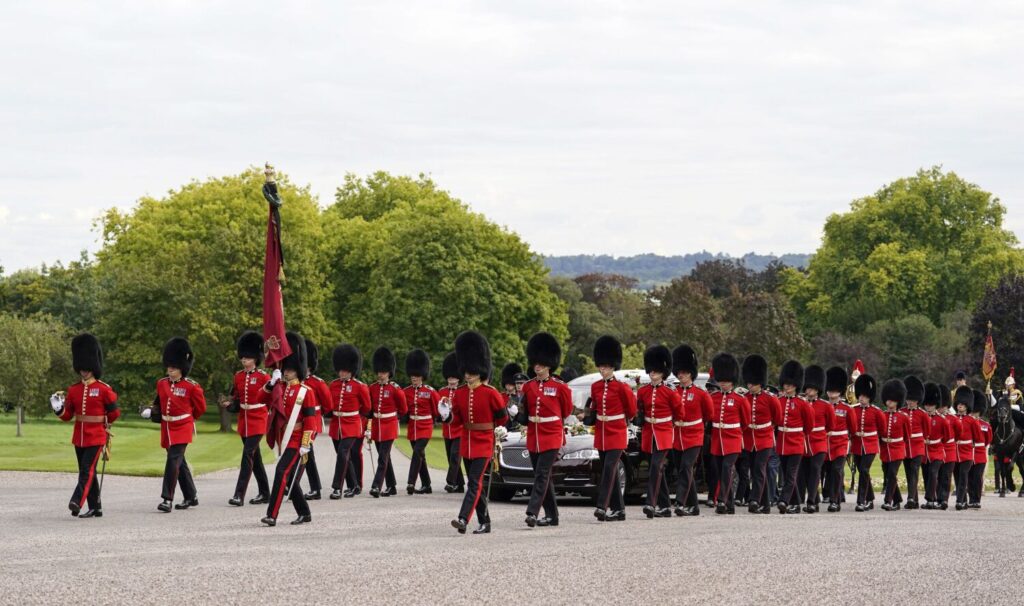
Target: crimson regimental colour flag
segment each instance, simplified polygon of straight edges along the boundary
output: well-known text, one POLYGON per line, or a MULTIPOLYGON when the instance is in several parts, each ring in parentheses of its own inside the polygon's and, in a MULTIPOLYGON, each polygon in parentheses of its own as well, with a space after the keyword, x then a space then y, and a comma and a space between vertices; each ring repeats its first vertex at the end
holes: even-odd
POLYGON ((985 344, 982 366, 982 373, 987 382, 989 381, 994 374, 997 367, 997 360, 996 353, 992 336, 989 334, 986 339, 985 344))
POLYGON ((271 208, 268 216, 263 287, 263 334, 265 342, 265 366, 276 367, 279 362, 290 354, 291 350, 285 335, 285 328, 281 282, 283 271, 283 261, 280 240, 280 226, 275 219, 280 216, 271 208))

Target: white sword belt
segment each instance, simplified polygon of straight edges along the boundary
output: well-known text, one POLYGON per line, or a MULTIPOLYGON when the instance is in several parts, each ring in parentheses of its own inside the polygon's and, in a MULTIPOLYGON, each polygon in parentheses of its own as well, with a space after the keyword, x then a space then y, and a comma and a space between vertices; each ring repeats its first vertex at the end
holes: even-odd
POLYGON ((545 423, 550 422, 561 421, 561 418, 557 416, 549 416, 543 417, 533 416, 529 416, 528 420, 533 423, 545 423))
POLYGON ((645 422, 652 424, 664 423, 673 421, 673 417, 655 417, 653 418, 645 418, 645 422))
POLYGON ((884 438, 880 438, 882 442, 889 443, 898 443, 903 441, 903 437, 897 438, 886 438, 882 437, 884 438))
POLYGON ((934 445, 941 444, 943 440, 939 439, 934 439, 936 440, 925 440, 925 444, 930 445, 934 445))
POLYGON ((740 423, 721 423, 713 422, 711 427, 718 429, 734 429, 740 427, 740 423))
POLYGON ((870 437, 875 436, 877 435, 877 431, 874 431, 870 432, 857 432, 854 434, 858 437, 870 437))
POLYGON ((973 445, 973 441, 971 440, 958 440, 956 443, 959 445, 973 445))
POLYGON ((974 445, 977 448, 983 447, 985 446, 984 442, 975 442, 974 445))
POLYGON ((704 422, 701 420, 695 420, 691 421, 674 421, 674 425, 678 427, 687 427, 701 424, 704 422))
POLYGON ((819 427, 814 427, 812 428, 812 432, 821 432, 825 431, 826 428, 823 426, 819 427))
POLYGON ((359 411, 332 411, 332 415, 335 417, 350 417, 359 415, 359 411))
POLYGON ((382 414, 378 413, 374 413, 374 418, 380 419, 384 419, 396 417, 397 416, 397 412, 391 412, 389 413, 384 413, 382 414))
POLYGON ((912 433, 910 436, 910 438, 921 438, 923 437, 923 433, 912 433))
POLYGON ((827 435, 834 437, 847 437, 849 432, 845 431, 830 431, 827 435))
POLYGON ((803 427, 801 426, 799 427, 779 427, 778 430, 785 433, 799 432, 803 432, 803 427))
POLYGON ((596 419, 603 422, 607 422, 619 420, 626 418, 624 414, 618 414, 616 415, 597 415, 596 419))
POLYGON ((267 405, 264 403, 257 404, 240 404, 240 409, 245 410, 252 410, 262 408, 267 405))
POLYGON ((191 413, 186 413, 186 414, 174 416, 161 416, 161 420, 167 422, 173 422, 187 419, 192 417, 191 413))
POLYGON ((431 420, 434 418, 428 415, 411 415, 410 414, 409 419, 415 421, 427 420, 431 420))
POLYGON ((757 430, 764 429, 772 427, 772 423, 770 422, 766 422, 768 423, 756 424, 751 424, 748 426, 750 429, 757 430))

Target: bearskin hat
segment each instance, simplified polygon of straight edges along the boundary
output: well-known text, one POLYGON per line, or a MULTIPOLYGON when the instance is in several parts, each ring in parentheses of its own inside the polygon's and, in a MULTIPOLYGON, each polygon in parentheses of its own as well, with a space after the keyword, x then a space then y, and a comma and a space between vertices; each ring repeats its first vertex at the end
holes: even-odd
POLYGON ((396 368, 396 358, 393 352, 388 347, 380 346, 372 353, 372 368, 374 373, 386 372, 390 374, 390 379, 394 379, 396 368))
POLYGON ((768 366, 767 362, 763 356, 757 354, 747 355, 742 364, 742 378, 744 383, 748 385, 759 385, 763 387, 767 385, 768 381, 768 366))
POLYGON ((672 374, 676 375, 681 372, 689 373, 692 380, 696 380, 698 375, 698 361, 696 353, 690 345, 686 344, 681 344, 672 351, 672 374))
POLYGON ((242 333, 236 343, 237 356, 239 359, 244 358, 251 358, 256 360, 257 366, 262 362, 264 354, 264 339, 259 333, 250 330, 242 333))
POLYGON ((826 380, 825 370, 820 365, 812 365, 805 368, 804 373, 803 390, 809 389, 815 389, 819 395, 823 394, 825 386, 826 380))
POLYGON ((900 379, 890 379, 884 383, 882 387, 881 398, 883 404, 889 401, 894 401, 901 407, 905 402, 907 391, 905 384, 900 379))
POLYGON ((787 384, 793 385, 799 389, 803 384, 804 367, 797 360, 789 360, 783 364, 780 371, 779 378, 779 386, 783 387, 787 384))
POLYGON ((956 372, 954 377, 955 381, 959 381, 968 379, 967 378, 967 376, 965 372, 961 370, 956 372))
POLYGON ((458 368, 457 356, 454 351, 448 353, 443 360, 442 367, 442 373, 445 379, 454 378, 461 379, 458 368))
POLYGON ((319 350, 316 344, 309 339, 303 339, 306 347, 307 365, 308 372, 310 375, 315 374, 318 367, 319 357, 319 350))
POLYGON ((939 406, 949 408, 952 403, 952 395, 950 390, 941 385, 939 386, 940 396, 940 401, 939 406))
POLYGON ((985 393, 978 389, 974 389, 973 394, 974 398, 972 411, 975 413, 983 414, 987 411, 988 405, 988 399, 985 393))
POLYGON ((526 353, 529 367, 533 367, 538 364, 549 368, 551 373, 554 374, 560 364, 562 355, 561 348, 555 337, 549 333, 545 332, 538 332, 531 337, 526 346, 526 353))
POLYGON ((343 371, 350 372, 355 378, 360 374, 362 365, 362 359, 360 350, 356 346, 346 343, 336 346, 332 353, 332 359, 333 367, 336 373, 343 371))
POLYGON ((968 413, 972 410, 974 402, 974 394, 971 388, 967 386, 959 386, 954 393, 954 406, 962 404, 966 405, 968 413))
POLYGON ((716 382, 726 382, 735 383, 739 377, 739 364, 736 358, 732 354, 726 353, 719 353, 712 359, 711 366, 714 378, 716 382))
POLYGON ((87 371, 91 371, 96 379, 102 378, 104 354, 98 340, 95 336, 89 333, 83 333, 74 337, 71 342, 71 346, 73 367, 76 372, 87 371))
POLYGON ((480 376, 482 381, 490 377, 492 368, 491 355, 488 341, 483 335, 475 331, 465 331, 455 338, 455 352, 459 374, 463 377, 468 374, 480 376))
POLYGON ((430 376, 431 362, 429 355, 421 349, 414 349, 407 354, 405 361, 405 372, 408 377, 417 376, 422 378, 426 378, 430 376))
POLYGON ((515 384, 515 376, 522 374, 522 369, 520 365, 514 362, 506 364, 502 369, 501 374, 501 386, 515 384))
POLYGON ((282 371, 287 370, 293 370, 297 375, 300 380, 304 380, 309 374, 305 339, 300 335, 289 330, 286 334, 286 339, 291 349, 291 354, 281 360, 280 367, 282 371))
POLYGON ((877 393, 877 388, 875 380, 871 375, 864 373, 857 377, 854 384, 855 397, 859 398, 863 396, 872 402, 874 401, 877 393))
POLYGON ((903 381, 906 388, 906 400, 919 403, 923 400, 925 387, 923 382, 914 375, 911 375, 906 377, 903 381))
POLYGON ((941 402, 941 393, 942 388, 937 384, 933 382, 927 382, 924 386, 922 399, 918 402, 923 406, 933 405, 937 407, 941 402))
POLYGON ((623 352, 622 344, 613 336, 605 335, 598 338, 593 348, 594 360, 596 366, 607 366, 611 367, 615 370, 619 370, 622 364, 623 352))
POLYGON ((660 372, 664 378, 667 378, 672 368, 672 357, 671 352, 665 345, 652 345, 645 350, 644 355, 644 365, 645 371, 649 374, 652 372, 660 372))
POLYGON ((834 366, 826 370, 826 377, 825 392, 837 392, 841 394, 845 393, 849 380, 847 372, 842 367, 834 366))
POLYGON ((163 367, 173 367, 179 369, 184 377, 190 373, 194 363, 194 354, 192 349, 188 340, 182 337, 173 337, 165 345, 163 351, 163 367))

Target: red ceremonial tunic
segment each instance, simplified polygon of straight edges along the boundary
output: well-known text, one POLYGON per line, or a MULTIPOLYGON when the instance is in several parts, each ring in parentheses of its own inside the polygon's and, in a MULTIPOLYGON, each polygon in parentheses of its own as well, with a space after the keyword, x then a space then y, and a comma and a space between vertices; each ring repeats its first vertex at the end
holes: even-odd
MULTIPOLYGON (((444 438, 450 440, 462 438, 462 425, 461 421, 456 421, 453 416, 452 421, 442 424, 442 433, 444 438)), ((459 387, 452 388, 447 385, 437 390, 438 396, 437 406, 443 400, 447 399, 451 407, 454 396, 459 387)), ((436 405, 434 413, 436 417, 441 417, 436 405)))
POLYGON ((912 408, 906 407, 902 411, 910 421, 910 432, 908 458, 924 456, 926 447, 925 440, 925 427, 929 421, 927 412, 920 408, 912 408))
POLYGON ((600 451, 625 449, 628 441, 627 424, 637 413, 637 404, 635 395, 629 385, 614 378, 606 380, 599 380, 591 385, 591 401, 596 413, 596 419, 594 429, 594 448, 600 451))
POLYGON ((537 453, 561 448, 565 441, 563 425, 564 419, 572 413, 573 407, 570 388, 559 379, 551 378, 544 380, 537 378, 526 383, 523 388, 523 405, 527 407, 528 420, 527 429, 527 448, 529 452, 537 453))
POLYGON ((691 383, 690 387, 684 387, 680 384, 677 388, 681 400, 683 413, 680 419, 674 421, 673 449, 682 451, 695 447, 703 446, 704 440, 704 423, 711 418, 712 410, 712 403, 711 396, 703 389, 691 383))
POLYGON ((940 461, 944 462, 946 459, 946 443, 951 437, 951 429, 942 414, 936 413, 927 413, 926 425, 924 426, 925 440, 925 460, 930 461, 940 461))
POLYGON ((76 446, 81 447, 101 446, 106 444, 107 438, 106 426, 114 422, 121 415, 117 403, 117 395, 111 387, 101 381, 93 379, 87 384, 81 381, 70 386, 66 391, 64 407, 58 417, 63 421, 75 420, 71 442, 76 446))
POLYGON ((879 436, 880 444, 880 458, 883 463, 903 460, 907 457, 910 434, 910 418, 902 412, 898 411, 884 411, 885 422, 879 436))
POLYGON ((746 397, 750 404, 751 414, 751 420, 743 429, 743 449, 749 451, 755 451, 764 450, 775 447, 775 427, 780 426, 783 420, 781 405, 778 399, 769 392, 762 390, 758 394, 748 393, 746 397))
POLYGON ((855 412, 858 416, 856 430, 852 436, 852 449, 854 455, 879 454, 879 432, 883 430, 886 421, 884 413, 874 405, 858 405, 855 412))
POLYGON ((238 414, 237 429, 238 434, 244 438, 256 435, 264 435, 267 431, 268 409, 266 405, 272 395, 264 390, 264 386, 270 379, 269 375, 261 370, 255 369, 251 371, 240 370, 234 376, 232 394, 239 408, 238 414))
POLYGON ((325 429, 323 425, 323 417, 324 411, 322 407, 324 403, 330 402, 332 398, 328 384, 322 379, 314 375, 310 375, 303 383, 314 391, 317 403, 315 409, 317 413, 316 418, 316 433, 323 433, 325 429))
POLYGON ((466 460, 492 457, 494 450, 494 429, 500 420, 506 416, 504 398, 495 388, 485 384, 481 384, 472 389, 466 385, 462 385, 456 389, 451 404, 451 423, 456 423, 461 427, 460 456, 466 460))
POLYGON ((978 419, 968 415, 960 416, 961 426, 961 430, 957 440, 959 461, 969 461, 973 462, 975 445, 983 442, 983 440, 978 419))
POLYGON ((948 431, 945 444, 946 456, 945 463, 956 463, 961 461, 960 456, 960 451, 958 443, 962 429, 961 418, 953 414, 946 414, 944 417, 948 427, 948 431))
POLYGON ((988 459, 988 447, 992 441, 992 429, 990 424, 983 419, 977 419, 982 438, 981 443, 975 443, 974 458, 975 465, 983 465, 987 463, 988 459))
POLYGON ((365 431, 364 418, 371 412, 370 396, 368 386, 357 379, 353 378, 348 380, 336 379, 329 384, 330 398, 324 406, 324 410, 330 413, 331 419, 329 430, 332 440, 339 440, 347 438, 359 438, 363 436, 365 431))
POLYGON ((297 406, 301 407, 292 433, 287 439, 286 448, 300 448, 302 440, 303 433, 307 431, 312 432, 311 439, 315 439, 316 435, 321 427, 321 422, 319 418, 316 394, 313 389, 301 382, 297 381, 285 387, 283 402, 285 419, 290 419, 293 409, 297 406))
POLYGON ((829 433, 835 429, 837 423, 834 406, 828 402, 819 398, 809 403, 813 416, 813 425, 809 437, 810 455, 829 453, 829 433))
POLYGON ((406 399, 409 417, 407 425, 407 437, 410 442, 420 439, 430 439, 433 435, 433 426, 436 409, 440 396, 431 386, 424 384, 417 388, 411 385, 404 389, 404 394, 406 399))
POLYGON ((807 455, 809 436, 814 425, 814 412, 809 403, 799 396, 781 396, 779 399, 782 410, 782 421, 777 428, 780 434, 777 447, 779 456, 792 455, 807 455))
POLYGON ((833 428, 829 433, 829 460, 835 460, 846 457, 850 453, 851 438, 858 429, 858 417, 856 409, 843 400, 834 404, 834 423, 833 428))
POLYGON ((711 421, 711 454, 715 456, 722 456, 739 453, 743 449, 744 441, 742 428, 751 424, 751 407, 749 401, 743 396, 733 391, 711 393, 712 402, 711 421))
POLYGON ((194 380, 187 378, 173 382, 166 376, 157 381, 157 393, 154 412, 160 414, 161 432, 161 446, 166 449, 173 445, 191 443, 195 432, 194 424, 206 411, 206 402, 203 388, 194 380))
POLYGON ((369 386, 372 415, 371 439, 377 442, 392 441, 397 438, 399 425, 398 416, 407 414, 407 405, 404 393, 397 383, 391 382, 384 384, 378 382, 369 386))
POLYGON ((672 448, 674 437, 674 421, 682 419, 683 413, 682 403, 678 392, 663 382, 656 386, 652 384, 647 384, 640 387, 637 394, 638 406, 644 413, 644 422, 641 434, 641 448, 644 453, 651 453, 655 450, 667 450, 672 448))

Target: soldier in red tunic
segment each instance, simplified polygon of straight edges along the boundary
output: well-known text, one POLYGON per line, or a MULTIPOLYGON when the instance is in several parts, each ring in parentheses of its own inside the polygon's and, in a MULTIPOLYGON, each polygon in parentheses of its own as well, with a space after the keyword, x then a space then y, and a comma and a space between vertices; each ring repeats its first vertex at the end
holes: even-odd
POLYGON ((364 431, 363 421, 371 410, 368 386, 357 378, 361 370, 362 360, 358 348, 350 344, 341 344, 332 351, 332 364, 337 377, 329 386, 329 399, 322 406, 323 412, 331 418, 329 430, 337 455, 330 498, 334 500, 359 494, 358 483, 343 494, 341 489, 345 478, 360 457, 364 431))
POLYGON ((238 413, 237 430, 243 445, 243 449, 239 474, 233 496, 228 503, 233 506, 243 506, 250 477, 255 477, 258 488, 257 496, 250 500, 250 504, 263 504, 267 502, 270 489, 261 454, 261 441, 267 430, 268 409, 267 404, 270 397, 263 387, 272 378, 258 367, 263 359, 264 340, 261 335, 253 331, 246 331, 239 338, 236 344, 237 355, 244 369, 235 373, 229 402, 225 403, 229 412, 238 413))
POLYGON ((884 499, 882 509, 887 511, 900 510, 900 505, 896 500, 898 485, 898 471, 907 455, 907 446, 909 442, 910 430, 909 418, 899 410, 905 401, 907 391, 903 382, 898 379, 891 379, 882 386, 882 400, 886 409, 884 413, 885 420, 879 433, 880 447, 880 458, 883 466, 884 480, 884 499))
POLYGON ((712 359, 712 374, 720 389, 712 394, 710 449, 713 465, 717 468, 715 485, 710 485, 708 500, 716 502, 716 514, 731 514, 735 513, 733 497, 732 484, 735 472, 735 463, 743 447, 743 428, 751 425, 751 411, 749 401, 742 395, 734 391, 735 383, 740 377, 739 363, 733 355, 721 352, 712 359))
POLYGON ((879 451, 879 433, 884 426, 886 419, 881 410, 872 404, 878 392, 873 376, 864 373, 857 377, 854 385, 855 395, 858 400, 856 408, 857 427, 852 437, 852 446, 858 471, 858 494, 856 511, 861 512, 870 510, 874 508, 870 473, 872 464, 879 451))
POLYGON ((980 427, 977 423, 968 413, 974 408, 974 390, 964 385, 957 388, 954 397, 959 425, 956 433, 957 455, 957 462, 955 471, 956 489, 956 510, 960 511, 966 509, 968 504, 968 497, 967 493, 970 471, 974 463, 974 447, 975 443, 982 441, 980 427))
POLYGON ((495 453, 495 428, 503 423, 507 413, 504 399, 498 391, 485 383, 492 372, 489 344, 483 336, 473 331, 467 331, 456 337, 455 348, 458 372, 465 378, 466 384, 457 388, 450 404, 443 400, 438 404, 440 417, 447 423, 457 422, 462 432, 459 447, 467 466, 468 486, 458 516, 450 522, 459 534, 464 534, 475 510, 480 524, 473 534, 486 534, 491 532, 491 522, 488 509, 487 494, 484 488, 484 478, 492 464, 495 453))
POLYGON ((102 510, 100 490, 96 480, 96 467, 108 442, 108 428, 120 415, 116 392, 108 385, 100 380, 103 370, 103 353, 97 338, 87 332, 72 338, 71 345, 73 367, 81 380, 67 388, 66 394, 54 393, 50 400, 53 411, 64 422, 74 420, 72 438, 79 469, 78 481, 68 505, 72 515, 83 518, 102 517, 102 510), (81 506, 87 503, 89 508, 84 514, 80 514, 81 506))
MULTIPOLYGON (((282 502, 286 495, 290 498, 298 516, 291 524, 297 525, 311 522, 310 509, 299 484, 314 440, 321 427, 321 416, 317 410, 316 393, 303 382, 308 376, 308 363, 305 339, 290 330, 285 336, 292 351, 280 364, 285 386, 283 397, 284 417, 287 421, 282 433, 276 440, 284 449, 277 463, 274 481, 266 515, 260 522, 268 526, 275 526, 282 502)), ((264 389, 269 393, 273 386, 268 382, 264 389)))
POLYGON ((947 438, 948 428, 944 417, 937 412, 938 407, 942 400, 941 392, 947 390, 934 383, 930 382, 924 385, 924 394, 921 404, 926 414, 923 430, 925 441, 925 450, 924 457, 925 469, 924 478, 926 503, 921 508, 930 510, 939 508, 939 500, 940 482, 939 473, 944 463, 945 457, 945 442, 947 438))
POLYGON ((968 490, 969 501, 968 508, 975 509, 980 509, 981 505, 980 501, 984 491, 984 474, 988 459, 988 448, 992 441, 992 426, 982 417, 987 409, 988 396, 979 390, 974 390, 974 406, 971 414, 979 428, 982 441, 974 443, 974 464, 970 471, 968 490))
POLYGON ((142 416, 160 424, 161 446, 166 449, 167 455, 162 488, 162 501, 157 510, 167 513, 171 512, 176 485, 180 484, 184 501, 172 507, 181 511, 198 505, 197 492, 185 455, 186 448, 192 441, 195 431, 195 423, 206 411, 206 401, 202 387, 188 376, 194 362, 194 355, 188 340, 177 336, 168 341, 163 350, 163 364, 168 375, 157 381, 156 396, 151 407, 143 410, 142 416))
POLYGON ((674 421, 674 431, 672 461, 677 473, 676 500, 675 514, 679 516, 692 516, 699 515, 699 505, 696 488, 695 473, 696 462, 700 457, 704 442, 704 425, 711 417, 712 400, 709 394, 694 383, 698 375, 698 363, 696 352, 686 343, 675 348, 672 353, 672 370, 678 381, 677 390, 680 397, 683 413, 682 418, 674 421))
POLYGON ((804 513, 817 513, 819 509, 819 493, 823 465, 829 451, 829 435, 833 430, 836 423, 834 406, 819 397, 825 392, 826 374, 822 366, 812 365, 805 368, 803 392, 814 417, 809 436, 809 451, 802 464, 801 495, 807 495, 803 509, 804 513))
POLYGON ((844 494, 845 478, 844 480, 845 463, 850 450, 850 438, 857 430, 858 418, 855 410, 842 398, 848 387, 848 376, 844 368, 836 366, 826 370, 826 394, 833 409, 835 420, 833 428, 829 433, 829 479, 827 483, 829 495, 829 512, 840 512, 844 494))
POLYGON ((380 347, 373 353, 372 360, 373 369, 377 376, 377 381, 369 387, 371 403, 371 437, 378 454, 377 469, 371 484, 370 495, 376 498, 383 496, 388 497, 397 494, 396 480, 390 455, 394 440, 398 437, 398 416, 407 414, 407 403, 404 393, 399 385, 393 381, 396 367, 395 355, 387 347, 380 347))
POLYGON ((798 474, 803 458, 809 451, 809 437, 814 421, 814 416, 809 404, 797 394, 804 383, 804 367, 794 359, 784 363, 780 372, 779 381, 782 392, 779 399, 782 410, 782 421, 777 428, 778 432, 778 450, 780 458, 780 469, 784 483, 780 495, 778 506, 779 514, 795 514, 800 512, 800 502, 798 488, 798 474))
POLYGON ((672 369, 672 358, 670 350, 661 344, 646 348, 644 355, 645 372, 650 376, 650 383, 642 386, 637 392, 638 418, 642 423, 641 450, 649 459, 649 475, 647 484, 646 503, 642 510, 648 518, 671 517, 672 513, 669 507, 669 497, 662 488, 665 463, 674 443, 674 422, 683 419, 682 403, 679 394, 664 382, 672 369))
POLYGON ((961 427, 958 417, 951 412, 952 394, 950 390, 942 388, 938 413, 943 419, 945 423, 945 432, 944 443, 945 457, 944 462, 939 472, 938 503, 938 508, 945 511, 948 507, 948 502, 952 492, 952 484, 956 466, 959 460, 959 454, 957 440, 961 427))
POLYGON ((407 494, 432 494, 430 474, 426 462, 425 450, 433 434, 433 424, 437 404, 440 398, 437 392, 424 381, 430 376, 430 358, 422 349, 414 349, 408 353, 405 362, 406 375, 410 378, 411 384, 403 390, 408 408, 407 437, 413 449, 407 483, 407 494), (420 480, 420 489, 415 486, 417 476, 420 480))
POLYGON ((630 386, 615 377, 615 371, 620 369, 622 361, 622 344, 613 337, 605 335, 598 338, 594 347, 594 361, 602 378, 591 385, 591 393, 587 406, 587 413, 584 423, 593 427, 594 446, 598 453, 602 471, 597 498, 597 506, 593 515, 600 521, 621 521, 625 519, 625 504, 618 485, 618 473, 622 455, 628 443, 628 424, 636 414, 637 408, 635 396, 630 386))
MULTIPOLYGON (((313 390, 316 397, 316 418, 314 424, 316 426, 314 438, 325 430, 323 417, 330 415, 323 409, 323 403, 329 402, 331 398, 328 384, 322 379, 314 374, 317 370, 319 362, 319 348, 312 340, 305 339, 307 359, 307 376, 303 382, 309 389, 313 390)), ((304 495, 307 500, 321 500, 322 485, 319 472, 316 463, 314 446, 312 440, 309 445, 309 451, 306 457, 305 473, 310 483, 310 491, 304 495)))
POLYGON ((552 484, 552 467, 560 449, 565 444, 564 421, 573 411, 571 392, 567 385, 553 375, 561 363, 561 348, 554 336, 544 331, 532 336, 526 345, 528 364, 536 374, 535 379, 528 382, 523 389, 523 409, 518 411, 520 423, 526 425, 528 450, 534 471, 534 482, 526 512, 526 524, 530 527, 558 526, 558 508, 552 484), (542 505, 544 510, 544 518, 536 517, 542 505))
MULTIPOLYGON (((448 456, 448 466, 445 489, 446 493, 463 493, 465 489, 465 482, 462 467, 462 458, 460 452, 461 439, 463 431, 460 422, 453 418, 443 424, 442 429, 446 452, 448 456)), ((452 401, 461 381, 455 352, 450 352, 445 356, 442 366, 442 372, 447 384, 438 391, 439 396, 437 412, 438 419, 442 416, 440 412, 442 403, 450 410, 452 401)))
MULTIPOLYGON (((920 472, 926 449, 924 433, 928 418, 927 413, 919 407, 924 395, 924 384, 917 376, 910 375, 903 380, 907 390, 906 405, 901 411, 908 418, 910 426, 909 441, 907 448, 907 456, 903 464, 908 486, 907 500, 905 505, 905 509, 919 509, 919 496, 920 472)), ((897 486, 895 500, 896 504, 901 501, 900 490, 897 486)))
POLYGON ((750 460, 751 474, 751 488, 747 510, 751 513, 770 514, 770 505, 767 487, 768 462, 775 450, 775 427, 782 423, 781 406, 777 398, 766 390, 767 381, 767 362, 761 355, 753 354, 744 359, 742 367, 742 378, 748 389, 747 399, 750 403, 751 409, 750 423, 744 428, 743 448, 750 460))

